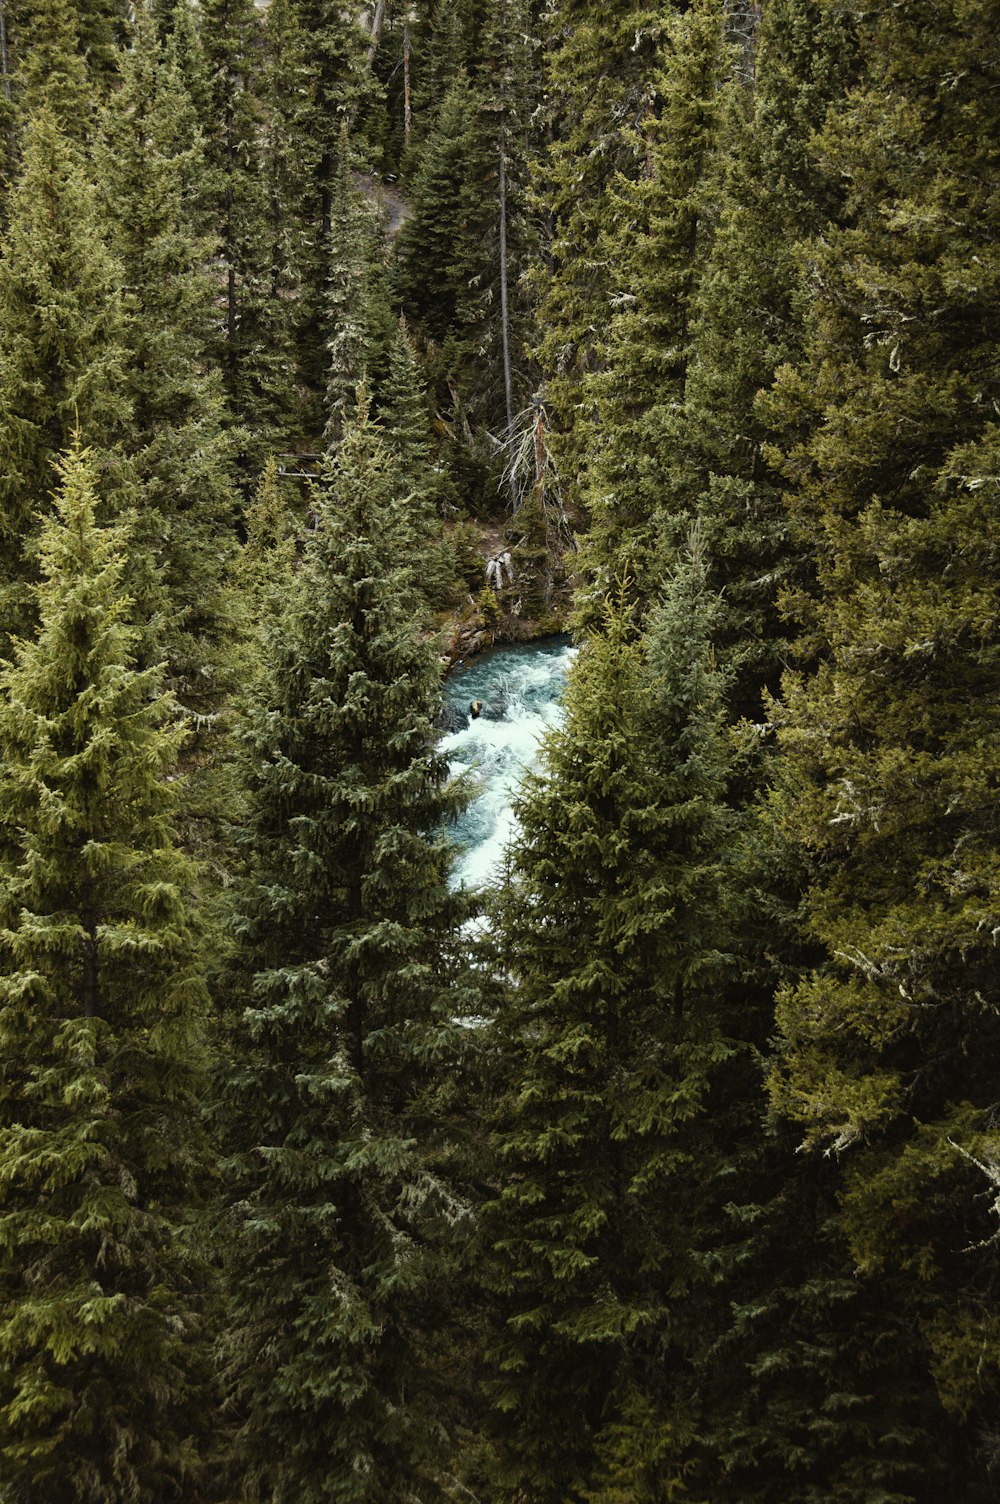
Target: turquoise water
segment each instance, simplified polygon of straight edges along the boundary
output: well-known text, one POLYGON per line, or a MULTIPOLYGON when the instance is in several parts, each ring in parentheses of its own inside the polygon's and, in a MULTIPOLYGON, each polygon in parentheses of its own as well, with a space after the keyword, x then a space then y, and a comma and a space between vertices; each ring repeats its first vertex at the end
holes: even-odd
POLYGON ((535 765, 542 736, 560 720, 560 702, 568 671, 576 651, 565 637, 500 647, 451 672, 444 685, 447 728, 439 745, 455 773, 467 772, 476 789, 475 798, 451 831, 458 850, 454 873, 455 884, 481 888, 490 884, 515 829, 513 798, 525 770, 535 765), (470 703, 480 700, 484 707, 478 720, 469 713, 470 703))

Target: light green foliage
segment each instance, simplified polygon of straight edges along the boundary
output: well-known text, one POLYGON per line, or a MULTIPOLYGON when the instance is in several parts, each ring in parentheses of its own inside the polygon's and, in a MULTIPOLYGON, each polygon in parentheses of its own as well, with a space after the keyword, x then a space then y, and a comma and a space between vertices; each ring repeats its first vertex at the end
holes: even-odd
POLYGON ((297 531, 294 510, 295 498, 288 482, 282 480, 277 462, 273 456, 267 461, 246 516, 246 541, 232 565, 232 579, 235 596, 234 607, 243 619, 251 636, 247 669, 250 674, 258 670, 264 645, 263 634, 270 629, 287 601, 296 559, 297 531))
POLYGON ((200 1498, 199 1452, 208 1395, 200 1314, 209 1281, 185 1234, 198 1199, 204 1157, 195 1114, 204 1065, 200 1038, 207 999, 201 971, 196 874, 176 844, 172 780, 182 737, 158 670, 132 667, 140 635, 129 623, 130 604, 122 592, 126 536, 95 524, 97 456, 75 447, 62 467, 55 513, 42 525, 37 636, 21 644, 0 677, 0 1041, 5 1064, 0 1080, 0 1462, 5 1501, 200 1498))
POLYGON ((447 1335, 450 1250, 465 1213, 449 1175, 448 1094, 461 1058, 460 1019, 472 1006, 457 942, 469 902, 447 888, 448 846, 436 831, 457 800, 444 763, 431 749, 430 715, 439 672, 432 649, 418 640, 412 623, 414 594, 405 559, 406 524, 395 513, 391 462, 364 413, 346 433, 317 500, 317 522, 284 614, 269 634, 267 682, 251 711, 243 736, 249 804, 242 840, 249 859, 233 922, 241 950, 231 987, 236 1015, 219 1108, 227 1143, 232 1334, 225 1351, 242 1422, 234 1468, 249 1497, 299 1504, 338 1500, 398 1504, 415 1496, 435 1462, 448 1404, 439 1394, 438 1347, 447 1335))
POLYGON ((221 704, 223 607, 221 584, 235 509, 233 476, 234 440, 226 431, 226 411, 219 370, 209 368, 208 356, 214 342, 217 284, 208 266, 214 246, 190 228, 205 168, 192 105, 174 65, 164 58, 150 21, 140 19, 133 48, 123 65, 121 84, 104 114, 97 160, 100 186, 123 283, 125 316, 122 338, 129 354, 123 383, 132 408, 126 443, 140 491, 129 584, 149 622, 153 654, 167 656, 172 686, 186 708, 207 716, 221 704))
POLYGON ((5 5, 4 15, 12 80, 12 93, 17 115, 25 120, 43 108, 50 109, 67 135, 79 143, 88 140, 94 124, 95 106, 109 89, 117 69, 119 50, 127 29, 125 17, 115 0, 13 0, 5 5))
POLYGON ((102 490, 120 505, 129 493, 119 451, 131 410, 123 375, 125 321, 120 290, 121 271, 106 246, 95 193, 76 154, 47 110, 34 119, 27 134, 22 173, 12 192, 0 266, 0 578, 0 634, 23 628, 32 616, 24 585, 34 574, 31 547, 35 516, 47 507, 54 480, 52 461, 67 448, 78 424, 106 456, 102 490))

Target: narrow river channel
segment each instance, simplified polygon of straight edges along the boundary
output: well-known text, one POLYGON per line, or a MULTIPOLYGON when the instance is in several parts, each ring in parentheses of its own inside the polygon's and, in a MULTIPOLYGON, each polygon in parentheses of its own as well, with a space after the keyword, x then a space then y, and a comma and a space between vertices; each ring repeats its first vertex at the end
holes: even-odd
POLYGON ((445 732, 439 745, 455 773, 467 772, 476 787, 475 797, 452 831, 458 853, 452 878, 456 885, 488 887, 516 827, 512 803, 525 770, 535 765, 544 733, 559 722, 562 693, 575 650, 565 636, 535 642, 502 646, 451 672, 445 683, 445 732), (478 701, 483 706, 478 717, 472 715, 469 707, 478 701))

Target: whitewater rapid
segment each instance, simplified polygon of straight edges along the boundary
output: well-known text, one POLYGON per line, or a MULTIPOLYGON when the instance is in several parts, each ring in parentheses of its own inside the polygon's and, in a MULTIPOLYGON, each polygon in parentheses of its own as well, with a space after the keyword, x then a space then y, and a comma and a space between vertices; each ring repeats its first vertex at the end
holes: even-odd
POLYGON ((454 669, 445 682, 445 716, 448 728, 438 744, 455 774, 466 773, 476 791, 465 813, 450 830, 457 851, 452 880, 455 886, 482 888, 491 886, 516 827, 513 802, 524 772, 536 765, 544 733, 559 723, 561 698, 569 668, 576 651, 565 637, 498 647, 467 666, 454 669), (483 708, 478 719, 471 715, 469 706, 479 700, 483 708))

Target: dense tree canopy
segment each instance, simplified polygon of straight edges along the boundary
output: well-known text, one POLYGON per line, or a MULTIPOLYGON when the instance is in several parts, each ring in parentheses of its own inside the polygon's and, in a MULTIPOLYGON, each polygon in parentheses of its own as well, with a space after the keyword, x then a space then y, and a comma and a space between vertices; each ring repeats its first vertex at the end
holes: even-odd
POLYGON ((0 0, 0 1504, 988 1504, 1000 1489, 998 913, 1000 9, 988 0, 0 0), (506 675, 551 653, 573 660, 556 723, 515 791, 537 715, 506 675), (478 892, 466 889, 455 849, 493 800, 510 842, 478 892), (495 702, 462 700, 468 660, 494 677, 495 702), (465 783, 441 734, 479 747, 465 783))

